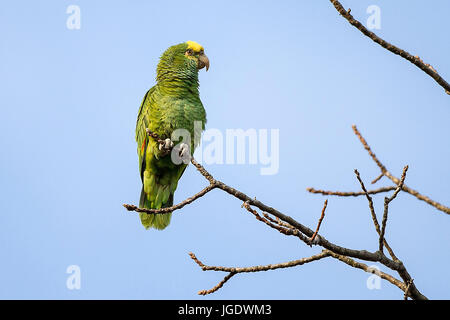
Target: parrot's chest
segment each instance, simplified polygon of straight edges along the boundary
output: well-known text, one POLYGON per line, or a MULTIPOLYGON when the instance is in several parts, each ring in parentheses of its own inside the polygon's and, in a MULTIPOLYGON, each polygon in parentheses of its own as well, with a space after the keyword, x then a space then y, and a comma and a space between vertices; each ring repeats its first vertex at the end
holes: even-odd
POLYGON ((193 135, 194 128, 198 127, 203 128, 206 117, 205 111, 203 106, 200 100, 195 101, 191 101, 184 99, 180 99, 171 102, 162 118, 164 122, 164 126, 170 131, 178 129, 183 129, 188 131, 193 135))

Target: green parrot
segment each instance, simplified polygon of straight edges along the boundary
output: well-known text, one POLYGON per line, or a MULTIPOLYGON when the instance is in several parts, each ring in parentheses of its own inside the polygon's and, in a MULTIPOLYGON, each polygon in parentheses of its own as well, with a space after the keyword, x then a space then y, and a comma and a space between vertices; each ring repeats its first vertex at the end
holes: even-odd
MULTIPOLYGON (((209 69, 209 58, 205 55, 203 46, 193 41, 188 41, 170 47, 161 55, 156 72, 156 85, 147 91, 140 106, 136 126, 136 136, 140 175, 142 183, 142 187, 139 206, 143 208, 158 209, 172 206, 175 191, 179 180, 187 166, 187 161, 181 162, 173 161, 171 154, 167 152, 174 145, 171 140, 172 134, 176 129, 185 129, 190 134, 191 140, 180 142, 179 154, 182 155, 186 153, 192 155, 199 139, 193 139, 199 133, 194 131, 194 122, 201 123, 200 131, 204 130, 206 121, 206 113, 199 96, 199 90, 198 71, 203 68, 209 69), (165 143, 158 143, 145 132, 147 128, 161 137, 165 143)), ((152 227, 159 230, 166 228, 170 222, 172 213, 164 214, 154 214, 140 213, 140 218, 143 226, 147 229, 152 227)))

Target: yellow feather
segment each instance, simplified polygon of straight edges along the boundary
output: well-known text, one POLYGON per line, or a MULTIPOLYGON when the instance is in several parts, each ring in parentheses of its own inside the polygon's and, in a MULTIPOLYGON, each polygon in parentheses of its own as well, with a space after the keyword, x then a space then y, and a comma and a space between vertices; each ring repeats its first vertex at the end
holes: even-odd
POLYGON ((187 41, 186 43, 188 44, 188 48, 193 50, 193 51, 197 53, 203 50, 204 50, 203 46, 202 46, 196 42, 192 41, 187 41))

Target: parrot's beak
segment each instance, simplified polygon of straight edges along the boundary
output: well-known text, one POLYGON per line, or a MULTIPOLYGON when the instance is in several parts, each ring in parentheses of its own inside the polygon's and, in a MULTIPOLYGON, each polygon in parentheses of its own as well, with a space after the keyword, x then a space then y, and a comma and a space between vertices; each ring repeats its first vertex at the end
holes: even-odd
POLYGON ((203 53, 198 56, 198 68, 199 70, 205 67, 206 65, 206 71, 208 71, 209 67, 209 60, 207 56, 203 53))

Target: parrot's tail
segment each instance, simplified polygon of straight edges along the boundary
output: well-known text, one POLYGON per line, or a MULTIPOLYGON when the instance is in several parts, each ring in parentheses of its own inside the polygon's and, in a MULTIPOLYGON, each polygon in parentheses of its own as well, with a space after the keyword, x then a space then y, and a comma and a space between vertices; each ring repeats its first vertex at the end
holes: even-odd
MULTIPOLYGON (((159 230, 163 230, 169 225, 171 220, 172 212, 168 213, 160 214, 149 214, 141 212, 139 214, 142 223, 145 228, 148 229, 152 227, 159 230)), ((155 206, 155 201, 150 201, 147 195, 144 191, 144 187, 142 187, 139 206, 140 208, 153 209, 160 209, 155 206)), ((173 205, 173 193, 168 198, 166 203, 159 205, 161 209, 162 208, 169 207, 173 205)))

